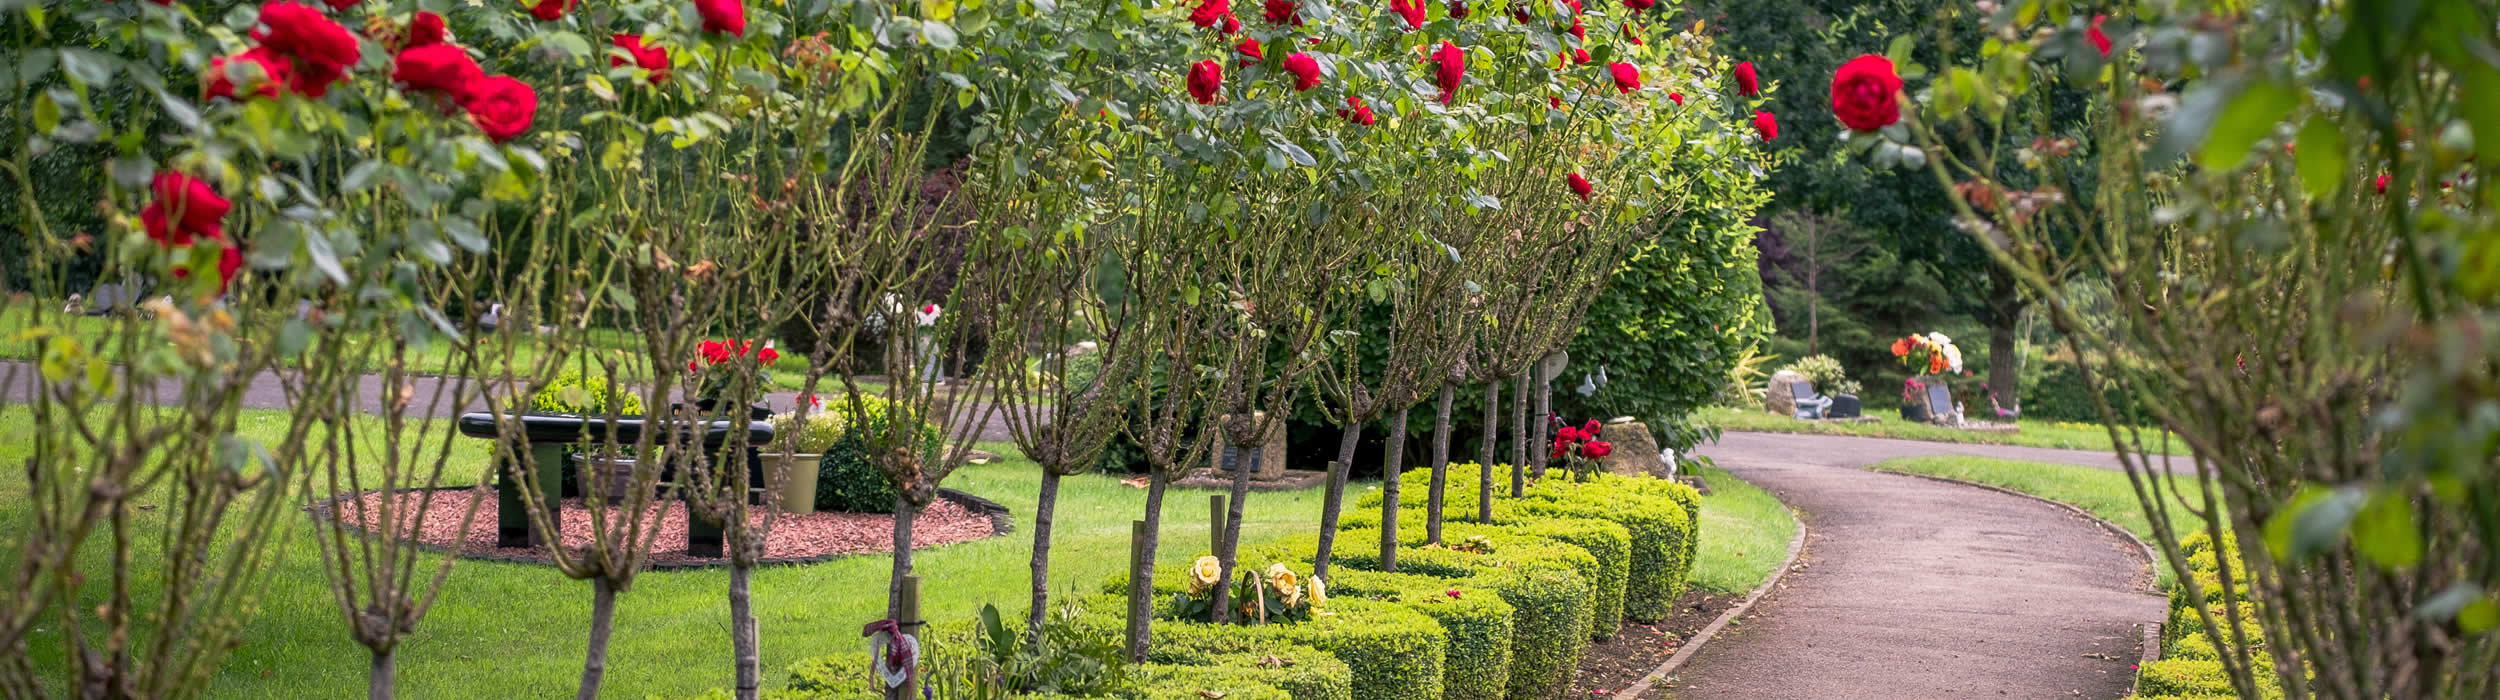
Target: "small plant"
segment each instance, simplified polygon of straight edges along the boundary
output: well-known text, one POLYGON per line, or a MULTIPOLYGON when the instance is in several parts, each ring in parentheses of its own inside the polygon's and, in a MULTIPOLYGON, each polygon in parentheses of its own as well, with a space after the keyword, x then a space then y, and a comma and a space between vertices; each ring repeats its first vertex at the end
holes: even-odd
POLYGON ((776 414, 771 420, 778 447, 786 446, 795 454, 825 454, 843 437, 846 424, 842 413, 819 408, 811 411, 803 423, 799 422, 799 416, 795 413, 776 414))
POLYGON ((1081 696, 1107 696, 1120 687, 1126 676, 1125 642, 1116 635, 1073 623, 1087 614, 1076 595, 1064 596, 1052 616, 1045 622, 1040 635, 1027 640, 1021 626, 1008 626, 995 606, 984 604, 980 618, 981 643, 984 647, 984 685, 1011 693, 999 697, 1045 694, 1081 696))
POLYGON ((1812 382, 1814 387, 1827 394, 1837 395, 1841 394, 1858 395, 1863 387, 1859 382, 1848 377, 1839 361, 1827 355, 1813 355, 1801 359, 1785 367, 1784 371, 1795 372, 1812 382))
POLYGON ((1720 390, 1718 400, 1722 405, 1733 406, 1755 405, 1763 401, 1767 393, 1767 388, 1761 380, 1765 375, 1763 368, 1775 357, 1760 352, 1757 346, 1747 346, 1730 366, 1726 376, 1726 382, 1720 390))
POLYGON ((611 387, 604 376, 583 374, 577 371, 567 370, 534 394, 528 410, 532 412, 597 416, 615 415, 625 417, 639 416, 644 414, 640 396, 611 387))
POLYGON ((1548 460, 1561 460, 1573 477, 1574 481, 1583 482, 1590 480, 1600 470, 1601 460, 1612 452, 1611 444, 1597 438, 1602 432, 1598 422, 1592 419, 1580 428, 1564 427, 1556 431, 1548 460))
MULTIPOLYGON (((1262 572, 1245 571, 1230 592, 1235 624, 1292 624, 1331 614, 1323 610, 1327 600, 1325 583, 1315 577, 1308 579, 1306 587, 1302 578, 1284 563, 1275 563, 1262 572)), ((1181 619, 1209 623, 1215 610, 1212 595, 1221 580, 1221 561, 1213 556, 1202 556, 1194 562, 1189 572, 1187 592, 1175 594, 1176 611, 1181 619)))

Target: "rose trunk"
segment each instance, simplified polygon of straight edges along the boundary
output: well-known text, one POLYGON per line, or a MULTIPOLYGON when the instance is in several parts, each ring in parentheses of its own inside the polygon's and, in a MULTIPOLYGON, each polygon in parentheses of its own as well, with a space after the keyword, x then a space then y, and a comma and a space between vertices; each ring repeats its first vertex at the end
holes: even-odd
POLYGON ((1400 490, 1402 478, 1402 460, 1406 438, 1409 409, 1401 408, 1392 418, 1383 469, 1383 492, 1380 565, 1382 571, 1394 573, 1397 569, 1398 520, 1400 505, 1400 490))
POLYGON ((1361 422, 1349 419, 1342 433, 1337 458, 1329 466, 1319 538, 1313 561, 1313 577, 1325 576, 1329 569, 1342 506, 1344 487, 1350 471, 1350 464, 1358 445, 1361 432, 1361 422))
POLYGON ((1436 421, 1432 438, 1431 473, 1427 504, 1426 535, 1428 544, 1440 544, 1442 540, 1442 525, 1444 514, 1449 448, 1452 426, 1451 418, 1455 396, 1455 384, 1443 383, 1436 392, 1436 421))

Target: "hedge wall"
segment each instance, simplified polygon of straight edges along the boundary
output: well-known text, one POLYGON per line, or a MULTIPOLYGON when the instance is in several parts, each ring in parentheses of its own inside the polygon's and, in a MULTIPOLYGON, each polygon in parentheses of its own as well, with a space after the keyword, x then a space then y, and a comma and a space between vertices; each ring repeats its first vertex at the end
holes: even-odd
MULTIPOLYGON (((1630 535, 1631 549, 1622 611, 1625 618, 1646 623, 1666 618, 1686 588, 1698 543, 1699 494, 1684 484, 1651 478, 1602 475, 1595 482, 1583 483, 1550 477, 1527 490, 1526 498, 1514 500, 1502 495, 1508 486, 1497 483, 1493 523, 1508 525, 1539 519, 1602 519, 1622 525, 1630 535)), ((1445 522, 1472 521, 1477 510, 1478 469, 1474 464, 1451 464, 1445 489, 1445 522)), ((1430 481, 1429 469, 1416 469, 1402 476, 1401 539, 1420 538, 1423 533, 1422 518, 1430 481)), ((1341 528, 1377 527, 1382 496, 1374 491, 1358 499, 1356 509, 1340 520, 1341 528)), ((1505 471, 1497 466, 1497 479, 1505 471)))
POLYGON ((1332 571, 1328 585, 1331 596, 1374 598, 1399 603, 1438 622, 1450 638, 1444 665, 1444 697, 1448 700, 1500 700, 1509 684, 1515 609, 1495 592, 1462 580, 1403 573, 1388 573, 1341 568, 1332 571))
MULTIPOLYGON (((2253 653, 2263 660, 2266 653, 2256 603, 2248 598, 2245 581, 2235 580, 2230 605, 2226 605, 2219 577, 2219 563, 2227 557, 2239 579, 2246 576, 2235 539, 2226 535, 2219 547, 2211 536, 2200 531, 2182 539, 2180 544, 2189 568, 2183 575, 2197 581, 2204 596, 2191 599, 2184 584, 2170 594, 2168 615, 2163 630, 2164 658, 2139 669, 2135 690, 2141 700, 2185 700, 2189 698, 2232 697, 2235 692, 2221 662, 2221 653, 2205 633, 2204 616, 2197 614, 2200 607, 2220 623, 2236 616, 2247 634, 2253 653)), ((2280 684, 2271 673, 2259 676, 2259 691, 2264 698, 2281 698, 2280 684)))

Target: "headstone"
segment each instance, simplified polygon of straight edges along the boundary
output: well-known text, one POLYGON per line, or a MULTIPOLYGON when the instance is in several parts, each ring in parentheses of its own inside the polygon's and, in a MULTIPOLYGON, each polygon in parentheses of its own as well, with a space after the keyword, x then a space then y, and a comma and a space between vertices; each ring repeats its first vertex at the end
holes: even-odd
POLYGON ((1671 478, 1672 474, 1663 453, 1645 424, 1637 422, 1619 422, 1601 426, 1599 439, 1609 443, 1612 449, 1607 456, 1600 459, 1600 467, 1607 473, 1631 476, 1650 476, 1660 478, 1671 478))
POLYGON ((1225 444, 1209 452, 1210 468, 1223 475, 1230 476, 1235 469, 1249 468, 1253 480, 1276 480, 1284 477, 1286 462, 1285 456, 1284 421, 1276 420, 1268 423, 1266 431, 1261 437, 1258 445, 1247 448, 1225 444))
POLYGON ((1955 403, 1947 386, 1943 380, 1935 378, 1926 380, 1926 399, 1931 417, 1941 421, 1956 413, 1955 403))
POLYGON ((1770 413, 1782 416, 1795 416, 1796 406, 1791 385, 1809 382, 1804 376, 1793 371, 1783 370, 1773 374, 1768 380, 1765 396, 1766 408, 1770 413))

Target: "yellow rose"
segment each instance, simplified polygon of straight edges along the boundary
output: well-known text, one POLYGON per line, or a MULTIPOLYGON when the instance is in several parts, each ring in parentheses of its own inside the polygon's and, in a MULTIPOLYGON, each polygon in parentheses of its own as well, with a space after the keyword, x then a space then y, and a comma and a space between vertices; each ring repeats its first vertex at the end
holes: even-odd
POLYGON ((1218 582, 1222 574, 1222 562, 1215 556, 1202 556, 1195 561, 1190 570, 1189 587, 1191 594, 1202 594, 1218 582))
POLYGON ((1326 587, 1320 577, 1314 576, 1309 581, 1309 595, 1312 606, 1317 607, 1326 605, 1326 587))
POLYGON ((1284 563, 1276 563, 1267 569, 1266 574, 1270 587, 1281 591, 1291 587, 1296 587, 1298 578, 1284 563))
POLYGON ((1289 608, 1299 604, 1302 592, 1301 588, 1291 583, 1281 583, 1276 586, 1280 599, 1289 608))

